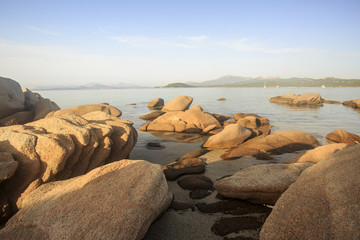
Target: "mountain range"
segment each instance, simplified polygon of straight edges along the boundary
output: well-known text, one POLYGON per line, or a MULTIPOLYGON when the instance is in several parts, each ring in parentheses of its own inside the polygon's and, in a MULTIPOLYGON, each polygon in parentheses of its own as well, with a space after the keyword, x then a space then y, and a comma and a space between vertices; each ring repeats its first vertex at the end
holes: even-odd
POLYGON ((94 83, 90 83, 78 86, 48 86, 34 87, 33 90, 59 90, 82 90, 101 89, 119 89, 138 88, 147 88, 147 87, 130 84, 119 82, 120 83, 105 85, 106 84, 94 83))
POLYGON ((237 76, 227 75, 217 79, 200 82, 171 83, 165 86, 165 88, 170 87, 360 87, 360 79, 343 79, 331 77, 324 78, 320 79, 306 78, 300 78, 296 77, 292 78, 268 77, 258 77, 254 78, 250 77, 237 76))

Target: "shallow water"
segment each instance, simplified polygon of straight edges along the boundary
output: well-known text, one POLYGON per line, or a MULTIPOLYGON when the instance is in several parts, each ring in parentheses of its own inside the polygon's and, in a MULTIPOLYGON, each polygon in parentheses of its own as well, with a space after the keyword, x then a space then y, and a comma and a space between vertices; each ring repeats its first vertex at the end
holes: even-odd
POLYGON ((155 163, 166 164, 172 162, 178 157, 191 151, 199 149, 204 139, 200 139, 196 142, 191 144, 174 141, 174 136, 168 134, 160 138, 150 133, 140 131, 139 127, 144 123, 139 117, 150 112, 146 105, 150 100, 160 97, 167 102, 180 95, 187 95, 194 98, 192 106, 199 105, 209 112, 230 115, 238 112, 249 113, 255 113, 270 119, 270 124, 274 126, 272 132, 284 130, 299 130, 311 134, 323 144, 327 143, 324 136, 338 128, 360 135, 360 111, 341 105, 326 104, 322 107, 294 107, 286 105, 271 103, 267 101, 272 97, 290 93, 299 94, 313 92, 319 92, 323 98, 329 100, 343 101, 356 99, 360 99, 360 88, 354 88, 260 88, 174 88, 170 89, 152 88, 150 89, 127 89, 95 90, 39 91, 41 95, 54 101, 62 108, 78 105, 106 102, 120 109, 123 113, 121 118, 133 121, 139 133, 138 142, 131 155, 131 159, 144 159, 155 163), (161 143, 165 148, 157 150, 150 150, 145 147, 149 141, 161 143), (218 98, 226 98, 226 101, 217 101, 218 98))

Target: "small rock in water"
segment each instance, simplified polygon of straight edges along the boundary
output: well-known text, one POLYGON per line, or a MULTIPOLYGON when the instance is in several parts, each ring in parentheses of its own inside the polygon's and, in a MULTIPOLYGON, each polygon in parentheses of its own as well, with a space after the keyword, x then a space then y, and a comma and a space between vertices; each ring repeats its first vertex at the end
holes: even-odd
POLYGON ((186 176, 182 178, 177 182, 181 188, 189 190, 201 189, 206 190, 213 190, 213 182, 208 178, 202 175, 189 175, 191 176, 186 176))
POLYGON ((221 98, 217 99, 217 101, 226 101, 228 99, 224 98, 221 98))
POLYGON ((146 146, 146 147, 151 148, 166 148, 164 146, 159 143, 155 142, 148 142, 146 146))

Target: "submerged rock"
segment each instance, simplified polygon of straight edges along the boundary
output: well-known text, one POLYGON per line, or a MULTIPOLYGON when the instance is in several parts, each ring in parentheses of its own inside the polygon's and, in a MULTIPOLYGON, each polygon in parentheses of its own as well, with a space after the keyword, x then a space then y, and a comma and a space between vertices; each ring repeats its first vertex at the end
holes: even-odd
POLYGON ((303 170, 313 165, 312 163, 295 163, 293 164, 268 164, 258 165, 246 168, 235 173, 233 176, 224 178, 219 180, 214 183, 214 187, 222 196, 250 201, 250 202, 260 204, 275 204, 278 199, 285 190, 299 177, 303 170))
POLYGON ((271 214, 266 220, 260 234, 260 239, 345 239, 360 239, 360 179, 358 175, 360 168, 360 145, 356 145, 338 152, 329 158, 325 159, 304 171, 297 180, 284 192, 275 205, 271 214))
POLYGON ((34 191, 24 200, 22 209, 10 219, 6 226, 0 232, 0 239, 73 239, 142 239, 150 225, 169 205, 172 199, 168 192, 168 187, 160 166, 145 161, 135 160, 122 160, 93 170, 85 175, 67 180, 45 184, 34 191))

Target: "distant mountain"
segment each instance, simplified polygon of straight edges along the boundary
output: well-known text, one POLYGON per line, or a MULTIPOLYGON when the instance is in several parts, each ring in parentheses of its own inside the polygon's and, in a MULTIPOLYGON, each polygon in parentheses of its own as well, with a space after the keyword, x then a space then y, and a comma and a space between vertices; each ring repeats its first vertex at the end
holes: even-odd
MULTIPOLYGON (((228 75, 217 79, 201 82, 186 82, 185 84, 196 87, 360 87, 360 79, 343 79, 331 77, 319 79, 305 78, 290 78, 286 79, 278 77, 259 77, 253 78, 249 77, 235 76, 228 75)), ((181 83, 175 83, 178 85, 181 83)), ((166 86, 167 88, 170 84, 166 86)))
POLYGON ((120 83, 105 85, 106 84, 94 83, 89 83, 84 85, 76 86, 44 86, 34 87, 33 90, 80 90, 87 90, 106 89, 120 89, 139 88, 147 88, 149 87, 140 86, 132 84, 123 83, 119 82, 120 83))

